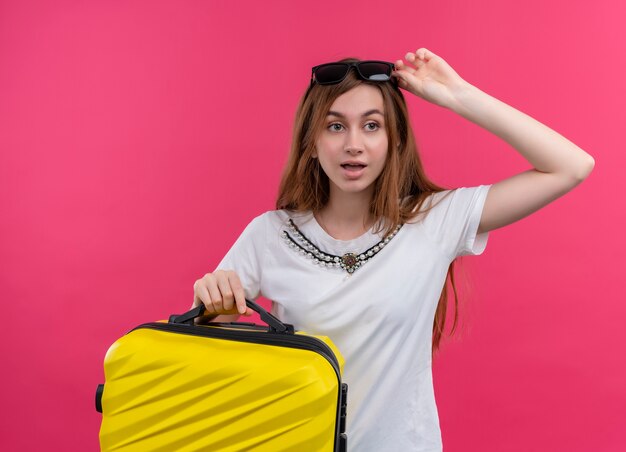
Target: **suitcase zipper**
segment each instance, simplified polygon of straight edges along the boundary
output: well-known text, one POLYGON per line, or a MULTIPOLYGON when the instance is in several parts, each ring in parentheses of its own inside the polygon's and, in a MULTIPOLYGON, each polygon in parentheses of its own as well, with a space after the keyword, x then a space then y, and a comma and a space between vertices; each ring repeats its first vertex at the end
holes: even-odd
MULTIPOLYGON (((182 334, 204 337, 210 337, 228 340, 234 340, 302 349, 316 352, 321 355, 331 364, 337 375, 340 382, 341 380, 339 365, 333 352, 328 345, 318 339, 312 337, 290 334, 271 333, 267 332, 263 333, 251 333, 244 331, 230 330, 226 331, 211 327, 164 323, 158 322, 153 322, 140 325, 128 332, 143 328, 153 329, 182 334)), ((226 328, 229 324, 223 324, 226 328)), ((263 330, 267 331, 265 327, 263 330)))

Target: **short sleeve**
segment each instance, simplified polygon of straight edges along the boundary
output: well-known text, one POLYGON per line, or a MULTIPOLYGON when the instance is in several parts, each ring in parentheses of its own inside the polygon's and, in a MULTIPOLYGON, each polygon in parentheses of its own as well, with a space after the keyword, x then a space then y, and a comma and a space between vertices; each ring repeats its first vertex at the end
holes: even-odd
POLYGON ((490 185, 481 185, 474 187, 464 187, 437 193, 432 197, 435 205, 427 215, 425 222, 432 236, 440 245, 448 256, 453 259, 460 256, 469 255, 481 255, 486 248, 489 232, 477 233, 484 205, 490 185))
POLYGON ((259 297, 262 268, 262 260, 266 244, 265 236, 266 226, 265 216, 261 215, 252 220, 244 230, 216 268, 216 270, 231 270, 236 272, 239 277, 245 292, 246 297, 253 300, 259 297))

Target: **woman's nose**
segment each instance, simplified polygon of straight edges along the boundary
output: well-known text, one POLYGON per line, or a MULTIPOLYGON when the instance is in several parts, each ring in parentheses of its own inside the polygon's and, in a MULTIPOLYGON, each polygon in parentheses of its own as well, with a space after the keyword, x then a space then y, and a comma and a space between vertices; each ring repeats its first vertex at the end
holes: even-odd
POLYGON ((351 154, 358 154, 363 152, 363 142, 362 138, 358 132, 359 131, 353 131, 348 134, 348 138, 343 151, 349 152, 351 154))
POLYGON ((344 149, 346 152, 352 155, 357 155, 363 152, 363 150, 361 147, 351 146, 346 146, 344 149))

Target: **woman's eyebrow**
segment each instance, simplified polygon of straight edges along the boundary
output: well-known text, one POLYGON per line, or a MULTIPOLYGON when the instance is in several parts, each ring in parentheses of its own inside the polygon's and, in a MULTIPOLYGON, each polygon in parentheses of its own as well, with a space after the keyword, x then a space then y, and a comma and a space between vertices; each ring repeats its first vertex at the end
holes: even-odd
MULTIPOLYGON (((376 109, 371 109, 362 114, 362 118, 363 117, 369 116, 373 114, 378 114, 382 116, 384 116, 384 115, 380 110, 376 109)), ((347 117, 343 114, 339 112, 333 111, 332 110, 328 112, 327 116, 335 116, 341 118, 347 117)))

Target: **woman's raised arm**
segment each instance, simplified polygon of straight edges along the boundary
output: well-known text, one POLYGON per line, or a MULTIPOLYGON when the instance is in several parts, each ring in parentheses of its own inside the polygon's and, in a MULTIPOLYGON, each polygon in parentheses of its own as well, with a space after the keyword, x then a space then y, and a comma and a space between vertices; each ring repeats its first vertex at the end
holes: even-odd
POLYGON ((504 103, 466 82, 440 57, 421 47, 416 53, 407 53, 406 58, 414 67, 407 65, 400 60, 396 62, 396 75, 402 88, 428 101, 449 109, 500 137, 515 148, 534 168, 493 184, 488 193, 478 231, 485 232, 513 223, 531 214, 568 192, 585 179, 594 167, 594 158, 558 133, 527 115, 504 103))

